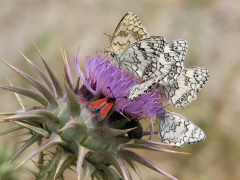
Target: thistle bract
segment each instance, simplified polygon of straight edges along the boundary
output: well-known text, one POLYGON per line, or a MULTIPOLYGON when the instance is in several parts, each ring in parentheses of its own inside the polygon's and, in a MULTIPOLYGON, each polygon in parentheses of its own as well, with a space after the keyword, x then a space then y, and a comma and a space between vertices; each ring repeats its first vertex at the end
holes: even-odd
POLYGON ((140 83, 140 81, 116 67, 102 57, 95 56, 91 58, 87 57, 85 63, 85 77, 79 68, 77 58, 74 58, 74 64, 83 85, 78 88, 78 83, 74 86, 71 74, 65 53, 62 53, 64 68, 64 86, 62 87, 41 54, 39 50, 38 51, 48 73, 48 76, 34 64, 29 59, 23 55, 28 62, 36 71, 44 81, 46 85, 44 85, 32 77, 2 59, 2 61, 24 78, 37 89, 37 93, 21 87, 17 87, 12 85, 0 85, 1 88, 14 92, 22 108, 14 112, 0 113, 1 121, 6 122, 10 121, 14 123, 12 127, 0 133, 2 135, 25 128, 29 130, 30 137, 12 158, 8 164, 15 159, 32 144, 37 143, 38 146, 18 167, 35 156, 39 156, 38 161, 34 162, 40 171, 36 172, 31 171, 37 180, 64 179, 64 171, 72 166, 76 166, 77 180, 90 178, 95 179, 122 179, 127 180, 132 178, 126 164, 129 164, 142 180, 142 176, 135 163, 137 162, 160 173, 174 180, 175 178, 147 159, 133 152, 135 148, 164 152, 174 153, 176 152, 163 148, 166 144, 144 139, 132 139, 126 134, 136 128, 126 128, 126 124, 129 120, 155 116, 157 113, 164 112, 162 105, 162 100, 157 93, 153 91, 141 96, 138 100, 131 102, 126 99, 117 98, 115 104, 114 111, 104 121, 99 121, 95 112, 91 112, 86 108, 86 104, 93 98, 101 97, 109 97, 109 92, 106 87, 110 86, 115 97, 122 96, 128 96, 130 88, 135 84, 140 83), (19 94, 26 96, 38 102, 42 106, 24 107, 19 94), (43 158, 51 146, 51 158, 43 158))

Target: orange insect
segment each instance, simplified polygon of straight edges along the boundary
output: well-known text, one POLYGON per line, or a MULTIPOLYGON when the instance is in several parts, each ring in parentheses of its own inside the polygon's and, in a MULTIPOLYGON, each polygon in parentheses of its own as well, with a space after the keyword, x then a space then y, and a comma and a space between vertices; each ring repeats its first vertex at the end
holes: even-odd
POLYGON ((107 87, 110 91, 113 97, 107 97, 91 102, 86 106, 87 108, 88 109, 92 111, 96 111, 101 110, 98 113, 98 119, 101 121, 106 118, 106 117, 112 109, 113 108, 115 104, 116 98, 127 98, 126 96, 122 97, 114 97, 112 92, 110 88, 111 87, 107 87))

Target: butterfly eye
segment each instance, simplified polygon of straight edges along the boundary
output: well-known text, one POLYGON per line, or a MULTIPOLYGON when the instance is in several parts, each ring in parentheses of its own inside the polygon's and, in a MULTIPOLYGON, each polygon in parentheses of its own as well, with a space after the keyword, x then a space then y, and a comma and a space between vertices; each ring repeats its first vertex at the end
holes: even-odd
POLYGON ((172 70, 176 70, 176 66, 172 66, 172 70))

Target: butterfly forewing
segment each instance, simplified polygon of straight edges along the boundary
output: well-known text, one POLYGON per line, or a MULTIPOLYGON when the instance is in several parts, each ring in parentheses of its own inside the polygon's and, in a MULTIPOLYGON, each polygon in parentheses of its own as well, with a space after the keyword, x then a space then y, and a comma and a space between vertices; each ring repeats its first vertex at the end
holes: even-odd
MULTIPOLYGON (((183 68, 184 60, 188 47, 187 42, 184 40, 177 40, 169 42, 164 46, 164 50, 159 59, 159 62, 161 67, 160 71, 160 75, 164 75, 160 81, 159 83, 162 85, 167 85, 175 83, 178 78, 182 72, 183 68)), ((156 70, 156 77, 159 73, 158 70, 157 72, 156 70)))
POLYGON ((100 109, 105 105, 107 104, 107 98, 104 98, 91 102, 89 104, 88 103, 86 107, 90 110, 92 111, 96 111, 100 109))
POLYGON ((159 125, 159 126, 158 134, 162 141, 173 146, 181 146, 185 144, 189 144, 198 143, 204 140, 206 137, 203 131, 197 126, 189 120, 179 114, 171 112, 166 112, 158 115, 157 118, 159 125))
POLYGON ((197 85, 196 88, 197 88, 197 92, 201 89, 208 79, 209 75, 209 73, 207 69, 206 68, 192 67, 191 68, 187 68, 188 70, 186 71, 186 75, 192 77, 194 77, 195 80, 197 85))
POLYGON ((146 27, 143 27, 138 17, 135 13, 129 12, 121 19, 121 20, 118 25, 114 32, 110 43, 113 53, 118 54, 124 49, 128 46, 135 42, 139 41, 146 38, 150 37, 145 28, 146 27))
POLYGON ((136 42, 133 44, 129 46, 121 53, 117 56, 116 56, 115 60, 119 67, 126 70, 131 73, 137 77, 143 79, 145 79, 157 76, 153 74, 161 68, 161 66, 158 59, 163 51, 164 46, 166 42, 164 38, 160 36, 157 37, 152 37, 136 42))

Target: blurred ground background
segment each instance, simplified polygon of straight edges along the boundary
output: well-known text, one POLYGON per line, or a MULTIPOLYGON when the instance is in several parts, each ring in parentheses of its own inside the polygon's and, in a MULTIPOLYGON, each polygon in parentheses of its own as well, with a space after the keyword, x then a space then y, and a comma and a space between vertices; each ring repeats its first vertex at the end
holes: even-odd
MULTIPOLYGON (((97 50, 102 50, 109 45, 109 40, 103 33, 112 34, 118 23, 125 13, 131 11, 137 14, 150 35, 162 35, 168 40, 184 39, 188 41, 189 47, 185 61, 185 66, 199 66, 206 67, 210 72, 210 79, 198 95, 198 99, 184 109, 174 110, 187 117, 205 131, 207 138, 203 143, 187 146, 179 150, 191 153, 190 155, 179 155, 159 153, 140 153, 155 161, 162 168, 176 177, 183 180, 213 180, 240 179, 240 143, 239 139, 240 135, 239 106, 240 79, 240 1, 234 0, 200 0, 166 0, 158 1, 150 0, 146 1, 140 0, 105 1, 93 0, 75 1, 71 0, 67 1, 61 0, 56 1, 34 0, 30 1, 18 0, 0 0, 0 57, 37 78, 36 74, 25 61, 18 51, 19 50, 25 54, 36 64, 43 68, 42 64, 32 42, 36 43, 49 64, 58 77, 62 79, 62 64, 60 52, 60 47, 66 50, 69 60, 76 54, 77 49, 81 45, 79 57, 82 61, 87 56, 93 56, 97 50)), ((21 78, 3 63, 0 64, 0 84, 7 84, 6 76, 16 85, 32 88, 25 80, 21 78)), ((20 108, 12 93, 0 90, 0 112, 9 111, 20 108)), ((0 139, 0 148, 4 148, 8 154, 15 150, 12 144, 25 138, 23 137, 11 137, 11 135, 6 135, 0 139)), ((151 170, 140 166, 145 179, 150 180, 169 179, 151 170)), ((33 176, 29 173, 20 171, 17 179, 31 180, 33 176)), ((17 166, 30 151, 22 155, 18 160, 14 161, 17 166)), ((70 179, 76 179, 76 174, 67 172, 66 176, 70 179)), ((25 98, 26 105, 31 106, 34 102, 25 98)), ((1 131, 11 124, 4 123, 0 127, 1 131)), ((31 161, 24 166, 34 167, 31 161)))

